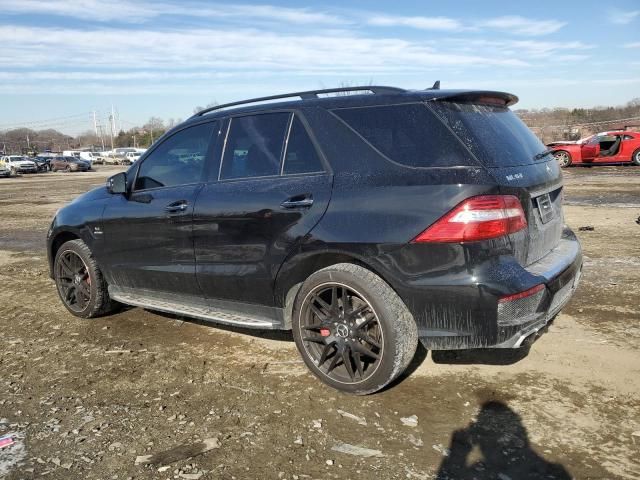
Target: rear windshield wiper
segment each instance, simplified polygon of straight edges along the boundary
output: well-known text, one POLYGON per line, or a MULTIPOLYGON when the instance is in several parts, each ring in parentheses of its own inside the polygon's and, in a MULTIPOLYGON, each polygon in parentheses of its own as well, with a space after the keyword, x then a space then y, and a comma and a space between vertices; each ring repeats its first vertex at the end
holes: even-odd
POLYGON ((533 156, 534 160, 539 160, 552 153, 553 153, 554 150, 550 149, 548 149, 535 155, 533 156))

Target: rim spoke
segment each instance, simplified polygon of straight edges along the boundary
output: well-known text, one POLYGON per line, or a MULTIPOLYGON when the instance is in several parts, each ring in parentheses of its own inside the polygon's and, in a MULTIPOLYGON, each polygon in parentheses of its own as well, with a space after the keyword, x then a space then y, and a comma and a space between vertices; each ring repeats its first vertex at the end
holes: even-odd
POLYGON ((318 362, 318 367, 321 367, 326 361, 328 357, 331 352, 331 350, 334 345, 335 344, 331 343, 326 345, 324 349, 318 362))
POLYGON ((80 282, 80 284, 78 284, 77 288, 79 292, 80 293, 87 298, 87 301, 90 297, 90 291, 84 283, 85 282, 80 282))
POLYGON ((355 375, 351 361, 349 351, 346 347, 343 351, 342 356, 343 363, 352 381, 355 379, 355 375))
POLYGON ((60 256, 60 265, 62 268, 64 272, 72 277, 74 273, 74 271, 68 259, 65 258, 65 255, 61 255, 63 256, 60 256))
POLYGON ((373 347, 380 349, 380 344, 377 342, 375 340, 365 333, 359 337, 373 347))
POLYGON ((354 310, 349 313, 348 317, 349 319, 353 319, 370 307, 366 304, 365 304, 358 307, 354 310))
POLYGON ((357 352, 363 355, 376 360, 379 358, 379 355, 368 349, 362 345, 356 342, 352 344, 352 348, 357 352))
POLYGON ((322 321, 326 321, 329 319, 329 315, 325 313, 316 306, 313 304, 311 304, 310 307, 313 313, 322 321))
POLYGON ((311 342, 325 345, 325 341, 323 338, 311 337, 304 337, 302 340, 307 342, 311 342))
POLYGON ((345 287, 341 287, 341 296, 344 316, 346 317, 348 313, 351 309, 348 295, 348 291, 345 287))
POLYGON ((318 303, 322 309, 323 308, 326 311, 330 313, 332 312, 332 307, 328 304, 318 295, 313 295, 312 300, 314 302, 318 303))
POLYGON ((340 357, 339 353, 336 349, 335 355, 333 356, 331 361, 327 370, 327 373, 330 373, 337 365, 338 361, 340 357))
POLYGON ((337 288, 335 285, 331 290, 331 312, 334 313, 339 310, 338 307, 337 288))
POLYGON ((353 356, 354 362, 355 364, 360 378, 363 378, 364 376, 363 368, 361 359, 360 354, 361 353, 353 351, 353 356))
POLYGON ((372 321, 376 319, 375 315, 371 312, 370 311, 367 315, 371 314, 371 316, 365 319, 362 323, 357 326, 357 329, 362 331, 363 329, 369 325, 372 321))

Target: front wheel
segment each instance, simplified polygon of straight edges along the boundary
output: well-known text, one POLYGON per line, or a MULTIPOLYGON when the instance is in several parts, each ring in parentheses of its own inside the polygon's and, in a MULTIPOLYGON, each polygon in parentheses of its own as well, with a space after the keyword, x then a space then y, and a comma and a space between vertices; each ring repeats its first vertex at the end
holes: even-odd
POLYGON ((107 285, 98 266, 86 244, 81 240, 73 240, 65 243, 57 251, 54 262, 54 278, 59 296, 67 310, 76 316, 83 318, 90 318, 100 316, 111 312, 116 309, 117 304, 110 299, 107 289, 107 285))
POLYGON ((640 166, 640 149, 638 149, 633 153, 632 158, 632 163, 637 166, 640 166))
POLYGON ((413 317, 401 299, 389 285, 377 275, 358 265, 342 263, 325 268, 311 275, 303 284, 296 298, 293 312, 292 325, 295 342, 307 367, 327 385, 347 393, 362 395, 377 392, 400 375, 410 363, 416 351, 418 339, 417 328, 413 317))
POLYGON ((571 157, 569 153, 565 151, 556 151, 553 155, 558 162, 561 168, 565 168, 570 166, 572 162, 572 161, 571 157))

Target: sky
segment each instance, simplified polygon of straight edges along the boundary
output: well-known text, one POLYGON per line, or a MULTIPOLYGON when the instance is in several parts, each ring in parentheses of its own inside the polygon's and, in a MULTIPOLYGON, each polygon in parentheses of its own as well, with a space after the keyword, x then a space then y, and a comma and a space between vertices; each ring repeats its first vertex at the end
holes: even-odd
POLYGON ((0 0, 0 130, 23 126, 36 129, 53 127, 71 135, 93 128, 93 111, 99 123, 104 124, 113 104, 123 129, 143 124, 152 116, 185 120, 196 106, 301 90, 363 84, 390 85, 421 90, 440 80, 443 88, 474 88, 507 91, 520 96, 517 108, 582 107, 623 104, 640 95, 640 0, 590 1, 427 1, 407 0, 381 1, 263 2, 175 0, 0 0))

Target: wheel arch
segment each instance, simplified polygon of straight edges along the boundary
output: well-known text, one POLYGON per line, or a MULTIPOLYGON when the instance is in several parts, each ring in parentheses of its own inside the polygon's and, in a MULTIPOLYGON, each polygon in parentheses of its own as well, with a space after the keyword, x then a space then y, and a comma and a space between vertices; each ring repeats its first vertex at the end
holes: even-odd
POLYGON ((74 232, 67 230, 63 230, 53 235, 49 243, 49 250, 48 254, 50 271, 50 277, 53 278, 53 267, 55 260, 56 255, 61 246, 68 241, 79 239, 81 239, 81 236, 74 232))
POLYGON ((298 292, 304 281, 311 275, 317 271, 335 264, 348 263, 358 265, 377 275, 391 286, 384 276, 372 264, 362 257, 356 254, 339 250, 329 251, 321 251, 302 253, 289 257, 281 267, 276 277, 274 287, 275 305, 284 309, 284 329, 291 329, 293 307, 298 292))

